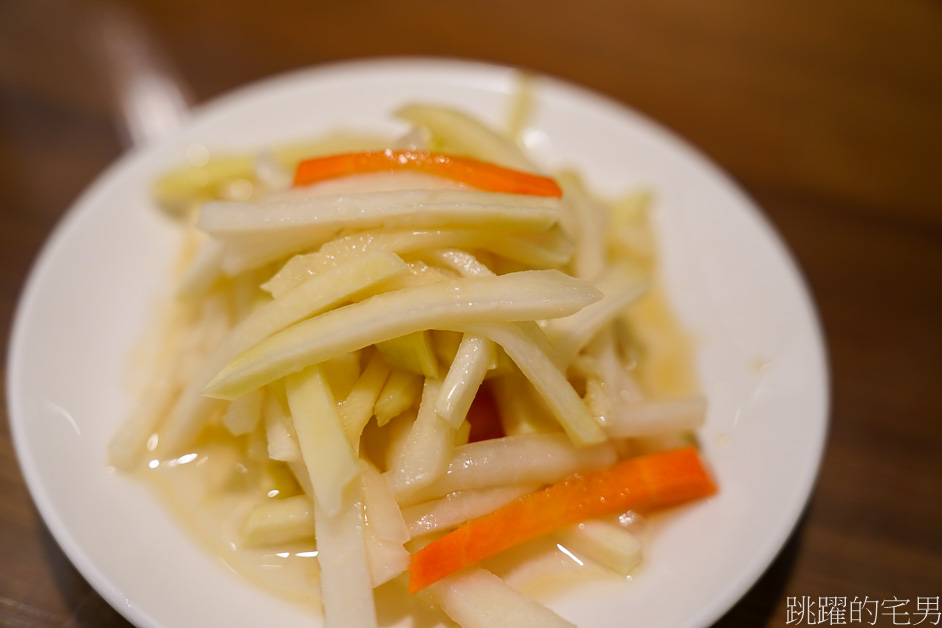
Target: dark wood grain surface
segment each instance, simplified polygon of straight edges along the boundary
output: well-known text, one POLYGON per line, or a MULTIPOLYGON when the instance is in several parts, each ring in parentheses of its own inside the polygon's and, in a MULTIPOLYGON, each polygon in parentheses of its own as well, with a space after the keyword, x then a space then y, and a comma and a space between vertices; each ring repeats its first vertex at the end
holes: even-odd
MULTIPOLYGON (((759 582, 720 622, 720 626, 784 626, 789 597, 843 596, 910 600, 906 619, 930 626, 939 616, 916 614, 918 600, 942 595, 942 133, 942 4, 934 0, 778 0, 526 2, 401 0, 397 2, 281 0, 265 4, 249 1, 133 0, 124 4, 73 0, 0 0, 0 347, 5 355, 17 298, 40 244, 82 189, 127 148, 130 135, 121 113, 114 80, 124 66, 101 49, 102 24, 119 24, 184 86, 181 93, 193 105, 252 80, 297 67, 343 59, 385 55, 438 55, 512 64, 582 83, 637 108, 679 132, 727 169, 757 201, 791 247, 817 300, 826 333, 832 371, 833 410, 829 440, 816 491, 790 541, 759 582)), ((45 528, 26 491, 5 420, 0 422, 0 626, 118 626, 126 624, 75 572, 45 528)), ((885 614, 876 625, 894 625, 885 614)))

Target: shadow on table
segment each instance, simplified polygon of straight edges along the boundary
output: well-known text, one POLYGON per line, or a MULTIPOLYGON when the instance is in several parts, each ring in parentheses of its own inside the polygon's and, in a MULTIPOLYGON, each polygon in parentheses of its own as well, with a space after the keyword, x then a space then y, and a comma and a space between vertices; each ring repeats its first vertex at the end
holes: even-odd
POLYGON ((779 608, 800 549, 806 517, 804 515, 773 562, 756 583, 736 605, 718 621, 714 624, 713 628, 732 628, 782 625, 785 620, 784 609, 779 608))

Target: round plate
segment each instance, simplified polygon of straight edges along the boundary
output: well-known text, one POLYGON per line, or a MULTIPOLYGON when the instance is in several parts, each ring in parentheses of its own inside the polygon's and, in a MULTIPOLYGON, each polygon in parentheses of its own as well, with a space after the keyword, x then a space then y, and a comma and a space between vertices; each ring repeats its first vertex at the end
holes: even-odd
MULTIPOLYGON (((502 121, 516 86, 516 73, 510 68, 453 61, 396 59, 332 65, 285 75, 244 88, 197 110, 187 125, 174 136, 124 156, 83 195, 51 236, 30 276, 16 316, 10 352, 8 391, 11 426, 23 472, 38 508, 59 544, 88 581, 129 620, 142 626, 318 626, 320 619, 263 591, 239 577, 188 535, 143 485, 106 469, 105 446, 133 402, 126 388, 129 353, 145 329, 175 251, 176 228, 154 208, 147 194, 155 175, 180 163, 189 145, 196 143, 222 150, 278 145, 340 129, 392 134, 405 130, 390 114, 406 102, 427 101, 460 107, 494 124, 502 121)), ((722 172, 676 137, 628 108, 580 88, 541 77, 534 82, 535 114, 524 141, 546 167, 575 166, 598 192, 619 193, 641 184, 655 190, 657 228, 666 283, 674 308, 697 340, 699 377, 710 403, 707 423, 699 435, 705 456, 718 478, 719 495, 660 520, 646 548, 645 567, 630 581, 592 584, 554 598, 549 605, 583 627, 621 626, 627 616, 638 626, 707 626, 740 598, 768 566, 792 530, 813 486, 827 430, 828 392, 826 357, 812 302, 788 251, 753 204, 722 172)))

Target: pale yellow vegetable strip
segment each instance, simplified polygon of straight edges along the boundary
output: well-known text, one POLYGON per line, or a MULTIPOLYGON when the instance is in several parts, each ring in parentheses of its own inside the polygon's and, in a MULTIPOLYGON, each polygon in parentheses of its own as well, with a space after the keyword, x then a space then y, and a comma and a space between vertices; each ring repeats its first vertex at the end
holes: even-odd
POLYGON ((129 471, 141 463, 149 439, 158 427, 167 412, 172 408, 179 387, 168 375, 157 380, 140 398, 129 417, 121 426, 108 446, 108 462, 118 470, 129 471))
POLYGON ((465 420, 459 426, 455 432, 454 441, 454 445, 457 446, 465 445, 469 442, 471 433, 471 424, 465 420))
POLYGON ((402 514, 411 536, 416 537, 433 532, 455 527, 467 521, 489 513, 521 496, 537 490, 538 484, 501 486, 479 490, 461 491, 451 493, 440 499, 418 504, 402 509, 402 514))
POLYGON ((402 255, 440 248, 458 247, 464 249, 480 249, 535 268, 555 268, 565 263, 572 253, 572 245, 564 238, 560 238, 556 229, 530 234, 511 234, 495 233, 495 229, 439 229, 430 231, 369 231, 341 237, 326 243, 315 252, 294 256, 270 279, 261 287, 277 298, 298 284, 339 264, 369 251, 386 250, 402 255))
POLYGON ((302 455, 289 410, 276 395, 270 394, 264 396, 262 412, 264 421, 269 457, 273 459, 293 463, 302 461, 302 455))
POLYGON ((287 465, 298 484, 303 490, 306 495, 311 496, 314 494, 314 489, 307 469, 299 455, 298 460, 287 462, 287 465))
POLYGON ((378 284, 372 289, 375 294, 411 288, 438 282, 444 279, 452 278, 447 275, 440 270, 421 261, 416 260, 408 262, 409 272, 405 274, 393 277, 378 284))
POLYGON ((334 266, 340 261, 351 259, 373 250, 388 250, 401 255, 429 248, 456 246, 461 247, 474 246, 485 241, 489 236, 488 232, 480 230, 465 230, 446 229, 427 231, 412 230, 396 231, 369 231, 336 238, 326 243, 316 252, 294 256, 267 282, 262 287, 277 298, 301 282, 334 266))
POLYGON ((584 279, 595 280, 607 266, 605 241, 609 218, 607 210, 588 194, 578 176, 570 172, 558 174, 558 180, 564 191, 563 202, 566 207, 563 211, 568 211, 579 219, 575 222, 575 248, 572 261, 573 275, 584 279))
POLYGON ((432 135, 431 149, 462 155, 524 171, 535 171, 534 166, 519 147, 510 139, 496 132, 473 117, 457 110, 436 105, 411 104, 400 109, 396 112, 397 117, 429 130, 432 135))
POLYGON ((543 231, 556 223, 559 201, 554 198, 453 189, 423 190, 395 191, 276 199, 255 203, 229 202, 209 202, 202 207, 197 224, 198 229, 215 236, 267 234, 277 238, 290 232, 306 233, 326 240, 342 229, 368 229, 380 227, 425 229, 447 227, 497 228, 512 231, 543 231))
POLYGON ((517 144, 522 146, 522 136, 530 123, 536 107, 534 99, 533 75, 523 71, 518 71, 515 80, 515 88, 506 117, 503 135, 512 140, 517 144))
POLYGON ((272 336, 239 355, 222 370, 204 391, 208 396, 232 399, 305 367, 329 359, 333 356, 423 329, 455 329, 474 322, 500 322, 549 318, 568 315, 598 299, 599 293, 587 283, 552 270, 512 272, 498 277, 463 278, 377 295, 364 301, 333 310, 297 324, 272 336))
MULTIPOLYGON (((452 425, 458 428, 464 420, 488 369, 492 367, 496 358, 495 348, 492 341, 484 337, 465 334, 462 339, 444 382, 436 406, 436 412, 452 425)), ((431 258, 465 276, 494 276, 493 272, 469 253, 464 251, 448 250, 429 253, 431 258)))
POLYGON ((260 389, 231 402, 222 416, 222 422, 231 433, 237 436, 251 432, 259 422, 261 417, 264 398, 264 390, 260 389))
MULTIPOLYGON (((433 378, 439 377, 439 367, 437 357, 432 346, 431 334, 429 330, 421 330, 378 343, 375 346, 388 362, 392 365, 433 378)), ((438 279, 444 279, 443 275, 438 279)))
POLYGON ((360 352, 356 351, 339 355, 323 364, 323 371, 335 399, 342 399, 347 397, 361 374, 361 367, 360 363, 361 357, 360 352))
POLYGON ((324 608, 325 628, 376 628, 377 622, 370 567, 366 554, 365 527, 361 486, 358 481, 347 486, 342 495, 341 507, 335 515, 331 516, 319 506, 319 502, 315 500, 316 539, 318 551, 317 557, 320 567, 321 599, 324 608))
POLYGON ((404 262, 393 253, 377 251, 343 264, 322 275, 311 278, 280 298, 265 304, 239 323, 215 348, 204 360, 197 373, 193 374, 161 432, 159 448, 164 451, 172 452, 189 444, 204 426, 202 422, 216 402, 202 395, 203 388, 233 357, 272 334, 298 321, 333 307, 372 285, 390 277, 406 272, 407 268, 404 262))
POLYGON ((410 408, 389 421, 383 430, 384 445, 377 458, 384 460, 384 466, 388 469, 393 469, 400 459, 400 455, 406 444, 417 414, 417 408, 410 408))
POLYGON ((142 390, 130 415, 121 425, 107 446, 108 463, 123 471, 130 470, 141 463, 149 439, 157 429, 167 412, 172 408, 180 389, 176 376, 178 353, 186 336, 184 326, 193 309, 187 304, 172 303, 161 312, 156 333, 140 350, 143 354, 135 357, 149 367, 142 382, 142 390))
POLYGON ((463 628, 575 628, 576 625, 564 619, 541 603, 511 587, 496 575, 479 567, 470 567, 444 578, 428 587, 431 596, 435 603, 463 628))
POLYGON ((390 373, 390 369, 379 353, 374 353, 348 395, 339 405, 339 412, 348 441, 358 450, 359 439, 363 429, 373 414, 373 407, 381 392, 390 373))
MULTIPOLYGON (((402 172, 398 173, 376 173, 361 175, 353 175, 324 181, 316 185, 290 189, 278 197, 304 198, 313 195, 334 195, 370 192, 384 192, 394 190, 451 188, 462 187, 458 183, 444 178, 418 173, 402 172)), ((265 237, 227 237, 225 254, 222 264, 223 269, 230 275, 284 258, 290 254, 313 248, 323 242, 322 233, 284 233, 276 239, 265 237)), ((289 187, 291 177, 289 173, 288 178, 289 187)))
POLYGON ((364 462, 361 477, 362 481, 365 517, 365 538, 367 554, 370 566, 372 586, 376 587, 403 573, 408 567, 411 554, 402 546, 410 537, 398 505, 386 482, 377 470, 364 462))
POLYGON ((689 397, 666 399, 652 399, 619 405, 606 418, 604 428, 607 434, 614 438, 639 436, 670 432, 678 432, 695 429, 703 425, 706 416, 707 404, 705 397, 697 395, 689 397))
POLYGON ((574 248, 573 244, 557 226, 548 230, 539 232, 523 233, 512 235, 498 235, 480 248, 512 261, 519 262, 533 268, 559 268, 569 262, 573 254, 574 248))
POLYGON ((430 484, 447 470, 455 444, 455 428, 435 412, 435 406, 441 386, 441 381, 426 377, 418 413, 395 466, 387 475, 387 481, 392 491, 398 496, 405 495, 420 489, 430 484))
POLYGON ((554 346, 554 360, 564 371, 579 351, 604 327, 620 315, 647 291, 647 282, 634 267, 625 265, 616 265, 605 270, 594 284, 604 295, 602 299, 567 317, 547 322, 545 330, 548 337, 554 346))
POLYGON ((578 557, 587 558, 624 576, 628 576, 641 561, 641 541, 631 532, 615 525, 600 520, 589 520, 555 533, 559 543, 578 557))
POLYGON ((378 426, 384 426, 392 419, 411 407, 420 396, 423 385, 423 379, 420 375, 401 369, 393 369, 381 393, 374 406, 374 412, 378 426))
POLYGON ((533 386, 518 369, 510 373, 492 380, 491 388, 500 411, 502 426, 506 435, 560 432, 561 426, 549 413, 533 386))
POLYGON ((241 537, 246 547, 254 547, 285 544, 315 538, 314 507, 311 497, 307 495, 296 495, 291 497, 276 499, 268 499, 251 510, 241 530, 241 537))
POLYGON ((277 298, 299 283, 340 263, 369 251, 381 249, 404 255, 425 250, 443 248, 480 249, 535 267, 556 267, 565 262, 571 254, 571 245, 554 230, 530 234, 504 234, 494 229, 440 229, 434 230, 369 231, 336 238, 326 243, 316 252, 293 256, 263 287, 277 298))
POLYGON ((465 327, 468 332, 485 336, 500 345, 532 384, 545 402, 553 415, 576 445, 585 445, 604 441, 606 437, 604 432, 564 374, 558 369, 549 356, 552 349, 538 325, 532 321, 507 324, 472 324, 465 327))
POLYGON ((623 405, 642 401, 648 396, 635 380, 618 349, 616 332, 613 324, 599 331, 589 344, 586 351, 575 360, 572 365, 585 373, 588 388, 587 402, 596 408, 596 415, 604 426, 623 405))
POLYGON ((230 331, 231 325, 229 310, 228 295, 218 287, 201 299, 197 307, 194 319, 185 327, 175 371, 176 378, 185 388, 214 349, 230 331))
POLYGON ((458 354, 452 363, 442 385, 440 393, 435 405, 435 412, 456 429, 463 422, 488 369, 493 365, 495 358, 495 350, 493 342, 483 337, 466 334, 459 346, 458 354))
POLYGON ((253 157, 249 155, 229 155, 210 159, 206 164, 197 167, 187 166, 168 172, 157 179, 153 187, 154 196, 163 209, 173 214, 182 214, 195 203, 205 198, 211 198, 216 188, 224 182, 236 178, 248 178, 252 176, 253 157))
POLYGON ((386 480, 376 467, 367 461, 360 459, 361 477, 368 518, 367 525, 375 527, 375 534, 380 538, 397 543, 401 545, 410 540, 411 536, 398 504, 386 480))
POLYGON ((303 459, 310 475, 314 491, 314 499, 329 517, 337 515, 343 507, 343 490, 359 477, 359 467, 354 450, 346 435, 342 421, 322 370, 319 366, 314 366, 285 378, 285 389, 303 459))
POLYGON ((222 272, 231 276, 275 262, 295 253, 315 248, 325 240, 323 234, 318 232, 310 233, 302 231, 280 233, 276 239, 266 234, 253 234, 243 237, 231 236, 218 240, 223 246, 219 267, 222 272))
POLYGON ((480 441, 456 447, 446 473, 424 489, 408 495, 396 495, 400 505, 404 507, 439 498, 456 491, 481 489, 507 485, 552 483, 576 471, 609 466, 616 461, 616 453, 613 445, 608 442, 586 447, 576 447, 564 433, 548 434, 527 434, 480 441))
POLYGON ((222 275, 222 263, 224 255, 224 245, 217 240, 208 238, 201 245, 192 261, 178 283, 177 292, 178 297, 185 300, 192 300, 205 295, 222 275))

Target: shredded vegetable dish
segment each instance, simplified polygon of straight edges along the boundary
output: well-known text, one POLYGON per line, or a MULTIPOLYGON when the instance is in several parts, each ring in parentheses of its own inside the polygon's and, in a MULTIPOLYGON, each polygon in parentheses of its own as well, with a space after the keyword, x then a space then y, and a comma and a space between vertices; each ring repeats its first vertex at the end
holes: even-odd
POLYGON ((600 199, 572 172, 543 173, 521 148, 516 127, 501 133, 454 109, 416 103, 395 112, 412 130, 395 140, 335 137, 300 146, 269 148, 245 155, 202 156, 157 180, 156 202, 179 223, 183 243, 168 295, 139 358, 146 367, 136 408, 110 444, 110 465, 153 484, 192 529, 243 575, 279 594, 317 606, 328 628, 386 625, 403 617, 463 626, 572 626, 543 603, 542 584, 555 573, 627 579, 641 562, 646 515, 707 497, 717 491, 693 437, 706 415, 706 401, 696 391, 689 346, 661 291, 646 190, 627 190, 621 199, 600 199))

